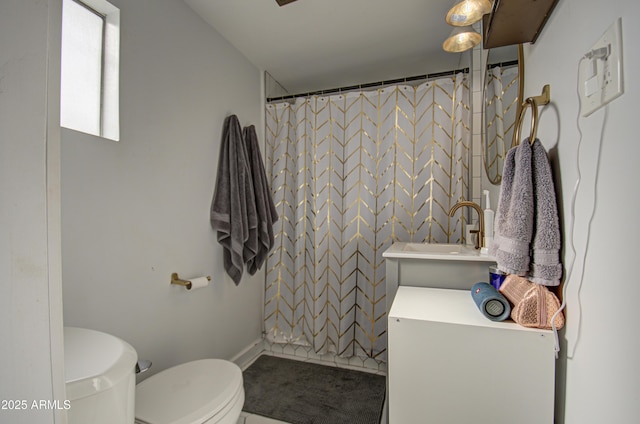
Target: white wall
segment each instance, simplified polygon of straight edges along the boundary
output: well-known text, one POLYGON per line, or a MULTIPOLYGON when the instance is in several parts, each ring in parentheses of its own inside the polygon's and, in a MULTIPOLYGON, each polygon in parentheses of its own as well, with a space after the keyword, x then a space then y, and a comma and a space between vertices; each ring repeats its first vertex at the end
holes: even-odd
POLYGON ((33 424, 63 422, 63 411, 33 408, 33 401, 57 399, 62 403, 64 396, 62 341, 62 314, 60 266, 60 232, 59 149, 60 145, 59 116, 59 98, 60 0, 41 1, 22 0, 0 2, 0 401, 25 401, 25 403, 3 404, 0 410, 0 423, 33 424))
POLYGON ((252 64, 203 21, 181 0, 112 0, 121 11, 120 142, 113 142, 67 130, 62 133, 62 220, 64 311, 65 325, 87 327, 117 335, 132 344, 141 358, 150 359, 154 364, 149 375, 181 362, 208 357, 230 358, 261 337, 263 276, 260 272, 252 278, 245 276, 238 287, 227 277, 222 264, 223 252, 209 223, 209 209, 214 189, 222 124, 228 114, 237 114, 242 125, 255 124, 260 134, 262 129, 261 73, 252 64), (208 275, 213 278, 210 286, 194 292, 169 284, 173 271, 185 278, 208 275))
POLYGON ((638 102, 640 90, 636 77, 640 61, 640 50, 637 45, 640 33, 636 20, 640 10, 640 4, 635 0, 600 1, 596 0, 564 0, 559 2, 551 18, 537 42, 525 49, 526 65, 525 96, 538 95, 544 84, 550 84, 552 104, 543 108, 540 117, 539 137, 550 153, 561 195, 561 210, 564 240, 564 263, 569 265, 573 256, 569 247, 572 233, 571 199, 578 172, 576 164, 579 135, 576 123, 578 100, 576 92, 578 60, 618 17, 622 17, 625 83, 625 94, 610 104, 598 163, 598 149, 604 114, 604 109, 580 120, 583 137, 580 152, 582 181, 577 199, 574 235, 578 258, 567 286, 569 303, 567 311, 566 345, 558 369, 558 422, 572 424, 637 422, 640 412, 638 398, 640 394, 640 334, 638 330, 637 303, 637 241, 640 236, 640 221, 637 216, 640 205, 639 167, 640 145, 638 134, 638 102), (588 229, 595 194, 596 201, 590 235, 588 229), (581 270, 584 265, 584 275, 581 279, 581 270), (586 251, 586 261, 581 260, 586 251))

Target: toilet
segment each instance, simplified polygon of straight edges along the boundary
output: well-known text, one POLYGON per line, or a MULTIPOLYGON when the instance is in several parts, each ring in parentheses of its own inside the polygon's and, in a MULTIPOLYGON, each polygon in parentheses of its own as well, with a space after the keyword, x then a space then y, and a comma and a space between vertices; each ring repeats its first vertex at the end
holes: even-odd
POLYGON ((137 361, 137 353, 129 344, 114 336, 98 331, 74 327, 64 327, 65 349, 65 375, 67 398, 71 404, 67 412, 68 424, 237 424, 245 400, 241 369, 232 362, 216 359, 203 359, 175 366, 160 372, 135 385, 135 372, 137 361))
POLYGON ((135 424, 237 424, 244 402, 244 393, 241 369, 232 362, 216 359, 203 359, 174 366, 150 377, 139 384, 136 389, 135 424))

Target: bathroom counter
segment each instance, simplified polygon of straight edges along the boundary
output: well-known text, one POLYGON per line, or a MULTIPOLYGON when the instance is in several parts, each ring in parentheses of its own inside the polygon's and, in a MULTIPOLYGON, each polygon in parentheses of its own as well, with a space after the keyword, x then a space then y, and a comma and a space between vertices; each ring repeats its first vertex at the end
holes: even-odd
POLYGON ((553 331, 523 327, 510 320, 498 322, 487 319, 478 309, 471 295, 469 290, 458 290, 431 288, 400 287, 403 295, 393 303, 390 315, 398 319, 410 319, 422 321, 452 324, 526 332, 533 332, 542 337, 547 337, 553 339, 553 331))

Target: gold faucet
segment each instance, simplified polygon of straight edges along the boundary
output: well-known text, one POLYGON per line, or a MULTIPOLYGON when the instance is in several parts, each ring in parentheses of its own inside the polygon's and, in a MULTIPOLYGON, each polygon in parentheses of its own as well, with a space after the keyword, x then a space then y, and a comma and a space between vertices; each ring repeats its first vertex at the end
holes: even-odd
POLYGON ((470 207, 476 210, 479 216, 479 225, 478 238, 476 241, 475 248, 478 249, 484 247, 484 216, 483 212, 481 208, 477 203, 470 201, 460 201, 451 208, 449 212, 449 216, 452 217, 457 209, 461 207, 466 206, 470 207))

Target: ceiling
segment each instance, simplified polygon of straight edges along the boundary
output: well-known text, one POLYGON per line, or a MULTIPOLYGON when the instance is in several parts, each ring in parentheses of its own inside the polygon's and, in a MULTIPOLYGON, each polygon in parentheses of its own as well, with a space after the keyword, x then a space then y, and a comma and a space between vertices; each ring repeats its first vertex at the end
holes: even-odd
POLYGON ((260 69, 266 71, 290 94, 300 93, 446 71, 468 66, 468 53, 453 54, 442 51, 442 43, 452 30, 443 19, 455 0, 299 0, 281 7, 273 0, 183 0, 197 13, 260 69))

